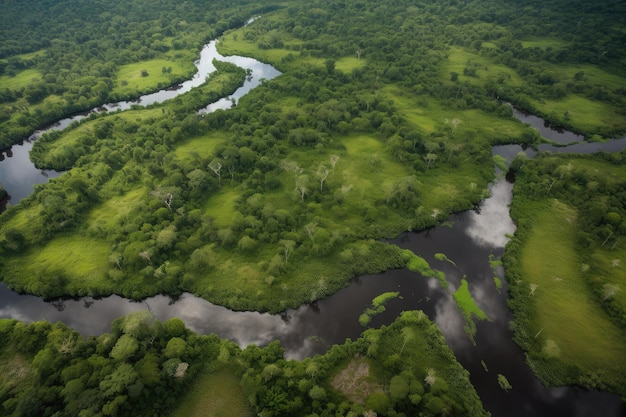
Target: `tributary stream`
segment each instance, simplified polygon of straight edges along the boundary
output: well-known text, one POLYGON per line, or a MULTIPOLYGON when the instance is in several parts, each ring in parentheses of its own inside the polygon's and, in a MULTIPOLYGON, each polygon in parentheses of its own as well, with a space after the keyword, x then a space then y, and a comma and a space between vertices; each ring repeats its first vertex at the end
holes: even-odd
MULTIPOLYGON (((626 415, 626 406, 617 395, 585 391, 575 387, 545 388, 526 364, 523 352, 513 341, 508 325, 512 315, 506 304, 507 286, 501 269, 495 272, 504 282, 499 292, 493 281, 494 273, 489 262, 490 255, 497 259, 502 255, 508 237, 516 229, 507 212, 511 197, 512 185, 501 177, 491 185, 491 196, 482 203, 479 211, 468 211, 451 216, 445 225, 419 232, 408 232, 388 242, 410 249, 427 260, 432 266, 445 272, 450 288, 445 292, 436 279, 428 279, 407 270, 391 270, 381 274, 359 276, 347 287, 327 298, 278 315, 232 311, 186 293, 174 299, 157 295, 140 302, 133 302, 118 296, 95 299, 88 297, 45 302, 39 297, 17 294, 0 283, 0 317, 17 319, 26 322, 42 320, 63 322, 86 336, 106 333, 113 319, 135 311, 149 309, 160 321, 177 316, 192 330, 201 334, 214 333, 244 346, 253 343, 261 345, 280 339, 288 358, 301 358, 325 352, 330 345, 357 338, 364 329, 357 319, 374 298, 384 292, 399 291, 401 296, 388 302, 386 312, 373 318, 370 325, 375 327, 392 322, 403 310, 421 309, 438 325, 458 360, 467 369, 486 410, 494 416, 599 416, 614 417, 626 415), (465 323, 451 295, 466 275, 472 295, 491 320, 478 322, 474 345, 463 329, 465 323), (513 387, 507 394, 497 383, 497 374, 505 375, 513 387), (443 253, 457 265, 435 259, 434 253, 443 253)), ((217 54, 214 41, 206 45, 197 64, 199 72, 194 78, 176 89, 165 90, 141 98, 137 101, 109 105, 108 111, 162 101, 200 84, 211 71, 213 58, 251 69, 251 75, 236 93, 202 111, 228 107, 264 79, 270 79, 281 74, 269 65, 245 57, 224 57, 217 54)), ((47 178, 61 173, 37 170, 28 159, 28 151, 41 131, 22 144, 13 146, 0 160, 0 179, 9 193, 13 204, 31 193, 34 184, 46 182, 47 178)), ((626 146, 625 138, 604 144, 584 143, 562 148, 542 144, 541 150, 588 153, 599 150, 618 151, 626 146)), ((579 139, 571 133, 545 129, 542 134, 557 143, 568 143, 579 139)), ((492 151, 511 160, 521 149, 519 145, 496 146, 492 151)), ((515 116, 540 128, 543 124, 542 119, 524 119, 515 111, 515 116)), ((50 128, 58 129, 68 126, 76 118, 69 118, 50 128)))

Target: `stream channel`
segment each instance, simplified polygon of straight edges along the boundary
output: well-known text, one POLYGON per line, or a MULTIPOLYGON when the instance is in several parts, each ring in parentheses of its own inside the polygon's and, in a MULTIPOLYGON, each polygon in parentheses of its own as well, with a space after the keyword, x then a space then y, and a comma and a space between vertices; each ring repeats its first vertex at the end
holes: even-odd
MULTIPOLYGON (((18 294, 0 283, 0 318, 12 318, 27 322, 42 320, 63 322, 86 336, 98 335, 109 331, 112 320, 132 312, 149 309, 160 321, 178 316, 188 328, 199 334, 213 333, 236 342, 243 347, 249 344, 265 345, 273 340, 280 340, 288 358, 300 359, 325 352, 330 345, 344 342, 346 338, 356 339, 365 328, 359 325, 358 317, 370 304, 373 298, 384 292, 399 291, 401 296, 388 302, 384 313, 374 317, 370 325, 376 327, 390 323, 404 310, 422 309, 439 327, 460 363, 467 369, 486 410, 494 416, 626 416, 626 405, 617 395, 583 390, 575 387, 545 388, 526 364, 524 354, 514 342, 508 324, 513 317, 506 304, 507 288, 502 269, 493 272, 488 257, 500 258, 508 239, 506 235, 515 232, 515 226, 509 216, 513 185, 500 176, 490 186, 491 195, 476 209, 452 215, 444 225, 419 232, 407 232, 388 242, 409 249, 428 260, 432 267, 443 271, 450 284, 449 291, 443 290, 437 280, 425 278, 416 273, 401 269, 355 278, 351 284, 330 297, 275 315, 253 312, 235 312, 187 293, 175 298, 159 295, 136 303, 118 296, 95 299, 90 297, 45 301, 38 297, 18 294), (451 295, 458 287, 466 274, 472 296, 491 321, 476 321, 477 330, 474 345, 463 329, 465 323, 451 295), (513 387, 508 393, 499 388, 497 374, 505 375, 513 387), (435 260, 434 253, 443 253, 457 264, 435 260), (503 281, 502 289, 498 292, 493 281, 494 273, 503 281)), ((228 108, 242 96, 260 83, 280 75, 276 69, 253 59, 235 56, 225 57, 216 52, 215 40, 202 49, 197 74, 190 80, 173 88, 144 96, 135 101, 109 104, 93 111, 115 111, 164 101, 200 85, 214 69, 212 59, 230 62, 252 71, 243 86, 233 94, 203 109, 199 113, 228 108)), ((33 186, 62 174, 54 171, 43 171, 35 168, 28 156, 34 141, 45 131, 38 131, 22 143, 0 153, 0 180, 10 195, 13 205, 32 193, 33 186)), ((543 136, 560 145, 578 142, 564 148, 545 144, 540 146, 540 151, 589 153, 601 150, 618 151, 626 147, 626 138, 604 143, 587 143, 573 133, 551 129, 542 119, 514 110, 515 117, 538 128, 543 136)), ((495 146, 492 152, 511 160, 522 148, 518 145, 495 146)), ((87 115, 83 114, 62 120, 46 129, 62 129, 87 115)))

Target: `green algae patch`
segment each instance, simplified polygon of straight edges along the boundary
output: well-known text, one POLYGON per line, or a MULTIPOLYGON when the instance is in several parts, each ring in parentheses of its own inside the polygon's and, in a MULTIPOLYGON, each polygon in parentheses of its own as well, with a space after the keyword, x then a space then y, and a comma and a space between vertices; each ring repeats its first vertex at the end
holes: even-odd
POLYGON ((477 305, 470 292, 468 282, 466 278, 462 278, 460 287, 454 292, 453 297, 458 307, 461 311, 466 320, 466 324, 464 328, 466 332, 470 337, 472 341, 476 331, 476 327, 474 321, 474 316, 480 320, 489 320, 489 318, 483 310, 477 305))

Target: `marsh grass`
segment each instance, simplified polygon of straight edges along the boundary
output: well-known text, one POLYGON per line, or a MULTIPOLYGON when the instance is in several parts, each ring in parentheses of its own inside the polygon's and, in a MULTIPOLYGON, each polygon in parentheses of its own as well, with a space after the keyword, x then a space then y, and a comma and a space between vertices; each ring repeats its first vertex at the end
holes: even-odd
POLYGON ((181 399, 179 404, 170 415, 170 417, 252 417, 253 413, 248 406, 245 394, 240 384, 239 379, 235 372, 227 368, 223 368, 212 371, 206 371, 199 376, 181 399))
POLYGON ((362 68, 367 65, 367 60, 363 57, 359 58, 350 56, 348 57, 343 57, 337 60, 335 64, 335 68, 345 73, 351 73, 355 69, 362 68))
POLYGON ((521 41, 522 47, 527 48, 537 48, 544 49, 550 48, 556 51, 566 48, 569 44, 565 41, 557 39, 543 38, 529 38, 529 39, 521 41))
MULTIPOLYGON (((550 352, 552 356, 558 351, 558 361, 567 366, 575 367, 589 374, 601 374, 610 382, 620 381, 623 385, 626 372, 626 364, 623 360, 626 355, 626 334, 612 323, 593 296, 584 281, 580 267, 580 262, 575 250, 576 224, 566 219, 576 219, 577 214, 575 209, 561 202, 554 200, 536 205, 533 209, 533 226, 521 253, 521 262, 523 280, 515 285, 534 285, 532 299, 536 317, 528 331, 540 343, 539 350, 543 349, 548 341, 550 346, 544 353, 550 352)), ((550 376, 549 361, 546 368, 540 367, 540 373, 550 376)))

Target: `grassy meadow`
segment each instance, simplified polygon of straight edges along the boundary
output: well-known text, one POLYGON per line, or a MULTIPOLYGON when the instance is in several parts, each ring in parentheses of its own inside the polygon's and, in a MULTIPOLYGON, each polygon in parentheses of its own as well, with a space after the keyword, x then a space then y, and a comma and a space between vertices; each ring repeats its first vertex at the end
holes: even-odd
POLYGON ((573 207, 554 200, 539 203, 532 209, 533 225, 521 253, 522 281, 515 284, 529 287, 534 319, 526 331, 531 335, 536 349, 531 352, 531 361, 535 361, 540 375, 549 381, 552 369, 574 368, 586 375, 597 375, 603 380, 616 385, 623 384, 626 373, 626 364, 623 360, 626 355, 626 334, 610 320, 590 291, 584 279, 580 260, 575 248, 577 212, 573 207))
POLYGON ((116 84, 111 93, 113 97, 129 97, 136 96, 138 93, 152 91, 167 86, 171 85, 174 81, 189 78, 195 72, 195 67, 189 64, 195 59, 191 56, 185 56, 185 59, 173 59, 167 58, 155 59, 127 64, 120 66, 116 76, 116 84), (163 71, 164 67, 167 71, 163 71))
POLYGON ((240 377, 226 367, 212 371, 205 371, 195 380, 181 400, 178 406, 171 412, 170 417, 253 417, 252 413, 245 398, 245 394, 240 384, 240 377))
POLYGON ((25 87, 34 82, 40 81, 42 76, 41 72, 35 69, 26 69, 21 71, 14 76, 10 76, 6 75, 0 76, 0 84, 5 88, 14 90, 18 90, 25 87))

